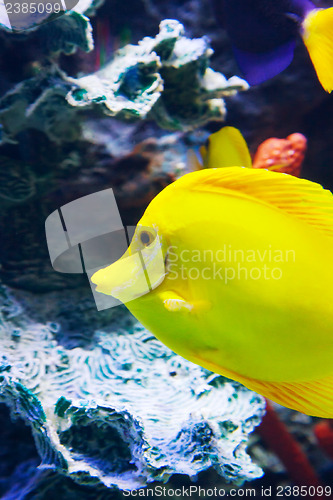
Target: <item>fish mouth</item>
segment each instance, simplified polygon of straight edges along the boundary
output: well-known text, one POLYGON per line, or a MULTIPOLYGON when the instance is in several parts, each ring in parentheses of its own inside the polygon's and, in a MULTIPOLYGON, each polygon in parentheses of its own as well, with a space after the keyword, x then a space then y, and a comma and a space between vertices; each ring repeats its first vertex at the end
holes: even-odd
POLYGON ((132 270, 128 265, 130 263, 120 260, 106 268, 97 271, 91 278, 91 282, 96 285, 95 290, 96 292, 111 296, 125 303, 135 299, 149 292, 150 290, 146 284, 143 270, 137 269, 132 270), (127 279, 126 278, 126 271, 128 272, 127 279))
POLYGON ((150 293, 161 284, 166 274, 165 263, 167 260, 167 255, 163 256, 162 249, 160 243, 153 246, 149 246, 139 251, 133 252, 129 251, 117 261, 105 268, 101 269, 91 276, 91 282, 96 285, 95 291, 102 294, 110 295, 124 303, 126 303, 150 293))
MULTIPOLYGON (((96 272, 91 278, 91 282, 96 285, 95 291, 102 294, 109 295, 125 303, 129 302, 151 292, 156 282, 156 276, 153 272, 149 277, 149 268, 145 267, 143 262, 139 253, 120 259, 111 265, 96 272), (149 279, 151 276, 154 280, 149 279)), ((161 279, 165 276, 163 271, 163 276, 160 276, 161 279)))
POLYGON ((143 295, 142 293, 131 290, 130 295, 130 297, 128 293, 128 297, 129 298, 125 299, 124 295, 130 288, 130 286, 126 286, 118 288, 118 287, 111 289, 103 287, 99 285, 96 285, 95 290, 95 292, 102 293, 100 294, 108 295, 124 303, 134 300, 138 298, 143 295))

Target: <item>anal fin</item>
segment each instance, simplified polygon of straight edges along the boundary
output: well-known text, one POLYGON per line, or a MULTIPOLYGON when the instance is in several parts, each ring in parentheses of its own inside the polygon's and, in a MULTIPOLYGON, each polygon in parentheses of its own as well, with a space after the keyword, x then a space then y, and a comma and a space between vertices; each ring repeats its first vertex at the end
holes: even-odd
POLYGON ((243 384, 250 389, 284 406, 312 416, 327 418, 333 418, 333 374, 328 377, 318 380, 299 382, 274 382, 260 381, 243 377, 238 379, 243 384))
POLYGON ((239 382, 251 390, 283 406, 306 414, 312 416, 327 418, 333 418, 333 372, 322 379, 294 382, 283 382, 263 381, 246 377, 228 369, 226 369, 208 360, 202 351, 194 356, 193 361, 201 365, 214 372, 239 382))

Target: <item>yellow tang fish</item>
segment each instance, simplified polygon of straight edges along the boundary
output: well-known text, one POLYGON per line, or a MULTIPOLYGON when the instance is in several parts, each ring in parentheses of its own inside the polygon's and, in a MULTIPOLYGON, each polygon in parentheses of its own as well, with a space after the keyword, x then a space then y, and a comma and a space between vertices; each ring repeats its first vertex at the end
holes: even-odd
POLYGON ((206 165, 226 168, 207 168, 187 174, 164 189, 149 205, 138 224, 128 251, 122 258, 110 266, 96 272, 92 278, 99 292, 112 295, 124 302, 137 319, 171 349, 185 358, 208 369, 240 382, 249 388, 283 405, 311 415, 333 418, 333 195, 316 183, 277 172, 239 167, 244 164, 251 168, 251 161, 245 143, 239 132, 227 127, 213 136, 205 160, 206 165), (218 144, 224 144, 226 153, 218 155, 218 144), (145 280, 149 281, 149 293, 142 292, 145 280), (234 166, 224 167, 229 155, 234 166), (139 253, 141 259, 131 259, 139 253), (140 268, 140 260, 146 265, 140 268))

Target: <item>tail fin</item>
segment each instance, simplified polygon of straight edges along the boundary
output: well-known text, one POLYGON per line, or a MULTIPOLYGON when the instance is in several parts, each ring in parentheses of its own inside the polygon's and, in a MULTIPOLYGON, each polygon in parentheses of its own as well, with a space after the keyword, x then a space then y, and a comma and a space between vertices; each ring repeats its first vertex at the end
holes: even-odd
POLYGON ((303 32, 302 34, 303 40, 307 48, 317 74, 319 80, 325 90, 330 93, 333 89, 333 7, 326 9, 315 9, 309 12, 303 22, 303 32))

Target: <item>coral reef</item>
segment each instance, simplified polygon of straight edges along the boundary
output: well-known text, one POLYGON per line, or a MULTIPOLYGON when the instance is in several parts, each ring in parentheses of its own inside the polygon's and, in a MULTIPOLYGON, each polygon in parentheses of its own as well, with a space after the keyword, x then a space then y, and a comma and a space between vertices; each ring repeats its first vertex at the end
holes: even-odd
MULTIPOLYGON (((89 19, 84 15, 74 11, 71 11, 45 25, 44 23, 37 25, 31 29, 18 34, 12 34, 10 38, 12 42, 24 40, 28 42, 33 39, 38 40, 43 43, 43 51, 55 54, 62 52, 66 54, 71 54, 79 48, 87 52, 93 49, 92 29, 89 19)), ((0 28, 6 29, 1 23, 0 28)), ((31 21, 27 20, 28 24, 31 21)))
MULTIPOLYGON (((1 211, 0 228, 2 243, 0 250, 1 267, 0 272, 1 279, 10 286, 41 292, 81 286, 85 283, 80 276, 69 276, 65 274, 55 273, 50 264, 45 237, 45 218, 59 206, 82 196, 111 187, 114 191, 123 221, 127 225, 135 225, 154 196, 177 176, 185 171, 186 149, 181 133, 169 133, 143 140, 137 127, 117 122, 109 124, 94 122, 93 126, 86 127, 87 139, 82 138, 74 143, 66 143, 66 147, 53 144, 41 133, 31 133, 24 137, 24 144, 29 144, 23 162, 17 153, 18 145, 12 144, 2 148, 6 154, 1 159, 4 168, 1 173, 0 202, 1 211), (138 145, 132 150, 133 143, 138 145), (92 137, 95 143, 90 142, 92 137)), ((155 133, 153 128, 150 135, 155 133)))
POLYGON ((97 103, 108 116, 118 116, 128 118, 145 118, 149 114, 162 128, 173 129, 195 128, 213 119, 223 121, 226 111, 222 97, 234 94, 249 87, 246 82, 237 77, 233 77, 228 80, 221 74, 214 71, 208 66, 212 52, 206 38, 192 40, 185 37, 183 25, 175 20, 163 20, 160 25, 160 33, 154 38, 145 37, 137 46, 128 45, 119 51, 112 62, 107 65, 97 74, 80 78, 75 83, 75 87, 67 97, 68 102, 73 106, 90 106, 97 103))
MULTIPOLYGON (((79 112, 87 108, 100 108, 106 115, 123 119, 143 119, 148 117, 155 120, 161 127, 171 129, 190 129, 195 128, 213 119, 223 120, 226 112, 223 97, 248 88, 247 82, 235 76, 228 80, 207 66, 212 52, 205 38, 192 40, 188 39, 183 35, 184 29, 178 21, 166 20, 161 23, 160 32, 155 39, 146 37, 136 46, 128 45, 119 51, 112 61, 101 70, 95 74, 76 79, 68 77, 55 63, 43 69, 35 76, 21 83, 7 93, 0 101, 0 121, 2 128, 2 141, 10 141, 21 131, 31 128, 44 131, 52 141, 58 142, 75 140, 81 132, 79 112)), ((63 26, 70 16, 80 16, 75 13, 60 17, 58 21, 63 26)), ((53 42, 53 50, 59 50, 59 44, 56 38, 53 42)), ((62 50, 69 50, 67 41, 61 44, 62 50)), ((69 40, 73 44, 76 32, 69 40)), ((87 51, 92 48, 88 42, 87 51)))
MULTIPOLYGON (((261 475, 260 469, 252 463, 245 450, 248 433, 259 423, 264 410, 264 402, 262 398, 233 382, 213 374, 177 356, 158 341, 122 309, 109 319, 110 325, 96 330, 76 326, 69 336, 69 323, 61 315, 66 311, 61 307, 67 299, 59 295, 40 298, 39 302, 29 294, 21 294, 19 303, 5 288, 1 288, 1 338, 0 397, 9 407, 13 416, 19 416, 30 426, 41 458, 42 468, 58 469, 80 482, 113 486, 123 489, 137 488, 155 480, 166 481, 172 474, 179 473, 192 477, 210 467, 215 468, 225 479, 238 484, 261 475), (40 322, 41 316, 54 317, 58 322, 40 322), (37 318, 33 320, 30 316, 32 310, 37 318)), ((89 319, 91 326, 93 311, 91 304, 89 319)))
MULTIPOLYGON (((44 8, 34 9, 30 7, 22 8, 17 11, 17 7, 11 8, 8 15, 10 26, 0 22, 0 28, 6 31, 29 35, 36 30, 43 29, 43 24, 51 22, 57 26, 58 24, 58 18, 62 18, 60 28, 63 32, 65 37, 69 35, 69 30, 72 28, 74 32, 74 41, 76 37, 75 30, 76 32, 75 21, 73 25, 68 19, 73 19, 78 22, 86 20, 85 24, 89 26, 89 20, 84 15, 86 14, 90 16, 94 14, 97 8, 102 4, 104 0, 68 0, 62 4, 61 9, 59 8, 61 4, 57 4, 51 3, 44 5, 44 8), (66 12, 63 8, 65 4, 67 8, 66 12)), ((52 32, 48 35, 44 33, 49 41, 56 32, 53 24, 50 28, 52 32)), ((0 4, 4 5, 3 0, 0 4)), ((5 20, 4 16, 1 20, 5 20)), ((58 42, 57 37, 55 41, 58 42)))
POLYGON ((37 76, 27 80, 19 84, 12 90, 7 93, 0 101, 0 117, 3 132, 2 137, 3 142, 10 141, 19 133, 27 129, 34 129, 42 131, 52 140, 56 142, 71 141, 78 139, 80 132, 80 127, 76 116, 71 111, 66 102, 65 97, 66 93, 70 90, 70 85, 66 80, 66 76, 54 63, 51 66, 38 73, 37 76))

